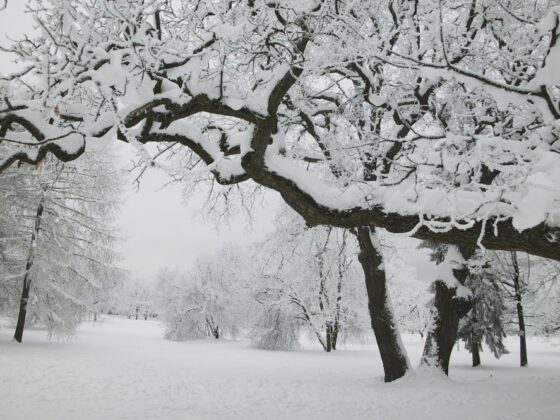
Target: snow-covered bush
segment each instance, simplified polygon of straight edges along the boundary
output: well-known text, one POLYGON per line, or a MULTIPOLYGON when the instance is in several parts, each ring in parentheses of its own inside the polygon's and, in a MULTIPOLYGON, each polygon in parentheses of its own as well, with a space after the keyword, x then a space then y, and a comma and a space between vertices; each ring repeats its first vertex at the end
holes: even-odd
POLYGON ((212 258, 200 259, 191 271, 187 272, 176 270, 162 270, 157 276, 157 299, 159 310, 166 327, 166 337, 175 340, 184 340, 193 338, 212 337, 216 338, 229 337, 235 337, 244 323, 247 305, 243 302, 248 300, 249 295, 243 286, 246 279, 243 274, 246 271, 238 254, 231 249, 224 248, 212 258))
POLYGON ((301 331, 302 323, 295 315, 285 308, 274 308, 270 307, 265 309, 261 309, 256 324, 253 328, 252 335, 252 340, 255 347, 266 350, 294 350, 299 348, 299 336, 301 331))

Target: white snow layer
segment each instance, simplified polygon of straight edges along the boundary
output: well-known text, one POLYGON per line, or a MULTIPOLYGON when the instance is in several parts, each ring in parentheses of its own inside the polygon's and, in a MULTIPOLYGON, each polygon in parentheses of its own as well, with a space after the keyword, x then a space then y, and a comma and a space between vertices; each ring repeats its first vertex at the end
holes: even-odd
MULTIPOLYGON (((529 339, 530 368, 518 368, 517 340, 513 337, 508 340, 509 353, 497 361, 487 352, 482 353, 482 367, 470 368, 470 355, 464 350, 453 353, 450 379, 424 371, 411 374, 395 383, 384 384, 379 356, 376 347, 352 345, 329 354, 311 346, 302 351, 280 352, 257 350, 242 342, 209 340, 174 342, 162 339, 163 331, 157 322, 107 318, 104 322, 82 327, 75 339, 65 342, 47 342, 44 330, 27 330, 22 345, 11 342, 11 329, 0 330, 0 419, 5 420, 27 419, 85 420, 92 419, 229 419, 397 419, 462 420, 517 419, 546 420, 555 419, 560 411, 560 372, 559 343, 529 339)), ((419 359, 422 345, 418 337, 404 336, 403 340, 415 365, 419 359)))

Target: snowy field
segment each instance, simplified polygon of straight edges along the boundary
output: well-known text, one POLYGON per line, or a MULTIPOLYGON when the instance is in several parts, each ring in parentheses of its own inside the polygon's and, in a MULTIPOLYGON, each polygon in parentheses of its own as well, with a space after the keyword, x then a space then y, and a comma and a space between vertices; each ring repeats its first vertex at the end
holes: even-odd
MULTIPOLYGON (((415 373, 395 383, 383 384, 382 370, 376 349, 372 346, 349 346, 331 354, 312 348, 294 352, 272 352, 253 349, 245 342, 206 340, 186 342, 173 342, 162 339, 162 329, 157 322, 106 318, 102 323, 84 325, 71 341, 47 341, 44 331, 28 329, 25 334, 25 342, 22 346, 11 342, 12 331, 6 328, 0 330, 0 419, 5 420, 165 419, 415 419, 477 419, 532 420, 560 418, 560 342, 534 339, 529 341, 529 368, 519 369, 515 339, 508 340, 508 348, 513 351, 498 361, 486 353, 482 354, 483 367, 471 369, 469 354, 464 351, 454 352, 450 380, 426 373, 415 373)), ((416 366, 422 345, 416 337, 406 337, 405 343, 416 366)))

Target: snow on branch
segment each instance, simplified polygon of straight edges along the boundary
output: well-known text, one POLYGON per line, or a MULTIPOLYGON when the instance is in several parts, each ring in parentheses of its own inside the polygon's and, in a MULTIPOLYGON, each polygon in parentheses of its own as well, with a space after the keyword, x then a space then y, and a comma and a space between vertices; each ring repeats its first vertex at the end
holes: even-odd
POLYGON ((525 251, 560 260, 556 239, 560 236, 560 125, 560 90, 557 78, 559 10, 542 3, 533 8, 520 3, 510 10, 505 2, 482 3, 453 0, 379 1, 374 8, 370 1, 277 2, 203 1, 168 2, 55 0, 41 3, 34 14, 42 33, 37 39, 24 38, 7 48, 24 64, 23 70, 2 79, 3 104, 0 113, 0 171, 18 161, 37 164, 50 152, 63 160, 77 159, 87 147, 100 147, 115 139, 133 144, 145 165, 157 165, 186 180, 191 167, 181 168, 180 159, 162 165, 145 150, 146 143, 179 144, 202 161, 220 184, 231 184, 249 180, 275 190, 312 225, 325 224, 343 227, 376 226, 430 240, 525 251))

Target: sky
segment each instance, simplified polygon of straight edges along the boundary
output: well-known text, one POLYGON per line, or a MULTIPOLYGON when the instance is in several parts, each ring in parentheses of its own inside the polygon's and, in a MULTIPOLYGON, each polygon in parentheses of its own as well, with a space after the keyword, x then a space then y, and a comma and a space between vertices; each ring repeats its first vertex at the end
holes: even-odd
MULTIPOLYGON (((267 193, 262 204, 255 207, 251 223, 242 214, 218 225, 205 216, 203 205, 206 197, 200 194, 189 198, 188 203, 184 202, 181 185, 175 184, 163 187, 169 182, 168 176, 160 170, 152 169, 147 171, 138 190, 133 185, 133 176, 126 184, 127 193, 122 206, 122 212, 115 225, 122 239, 121 252, 123 258, 122 266, 131 272, 133 277, 148 279, 162 267, 189 269, 198 257, 208 257, 225 244, 244 245, 263 239, 266 233, 272 231, 274 227, 273 217, 280 200, 278 194, 271 192, 267 193)), ((33 31, 33 21, 24 11, 25 2, 21 0, 10 0, 7 10, 0 11, 0 44, 5 45, 8 37, 15 38, 33 31)), ((0 74, 4 75, 19 69, 12 57, 0 53, 0 74)), ((128 145, 123 145, 118 148, 124 168, 128 165, 133 154, 128 145)))
POLYGON ((138 193, 130 182, 126 200, 120 217, 116 224, 124 240, 123 246, 124 266, 138 276, 146 277, 164 267, 188 269, 198 257, 206 257, 217 251, 221 246, 230 244, 242 246, 263 239, 265 234, 273 229, 273 215, 280 201, 276 193, 268 192, 263 200, 255 206, 251 221, 243 213, 218 224, 207 216, 207 211, 204 207, 206 197, 202 193, 191 196, 184 202, 183 186, 179 184, 166 185, 169 180, 168 175, 156 169, 148 171, 141 181, 138 193))

